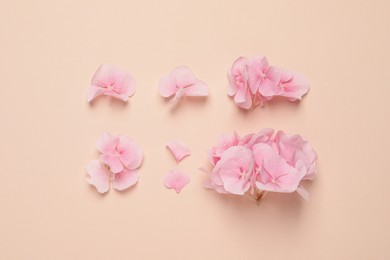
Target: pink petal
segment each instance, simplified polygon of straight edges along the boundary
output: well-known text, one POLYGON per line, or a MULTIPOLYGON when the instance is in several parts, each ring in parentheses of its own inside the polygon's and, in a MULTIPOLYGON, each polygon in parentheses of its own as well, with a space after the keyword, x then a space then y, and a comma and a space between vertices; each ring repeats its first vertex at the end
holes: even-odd
POLYGON ((88 176, 88 180, 87 178, 88 183, 92 185, 96 188, 98 192, 103 193, 107 192, 109 188, 110 174, 110 173, 106 167, 97 160, 93 160, 88 163, 86 169, 88 176))
POLYGON ((191 70, 186 66, 178 66, 180 67, 176 67, 171 73, 172 77, 175 79, 177 88, 184 88, 194 84, 198 81, 197 80, 195 76, 191 70))
POLYGON ((229 85, 228 86, 228 95, 230 96, 234 96, 239 88, 246 88, 247 86, 247 82, 248 78, 247 71, 248 59, 245 57, 239 57, 233 64, 233 65, 231 69, 228 74, 229 85))
POLYGON ((100 157, 100 162, 107 165, 113 173, 118 173, 122 171, 123 171, 124 168, 122 163, 117 155, 113 154, 102 154, 100 157))
POLYGON ((258 89, 258 90, 261 95, 265 97, 270 97, 275 96, 278 90, 278 85, 279 81, 274 81, 267 76, 265 79, 264 77, 258 89))
POLYGON ((308 92, 309 88, 309 84, 305 76, 299 73, 285 72, 283 73, 288 73, 292 75, 291 79, 287 81, 281 81, 279 85, 278 95, 283 96, 289 98, 290 101, 301 100, 303 95, 304 95, 308 92))
POLYGON ((299 135, 288 135, 281 131, 276 134, 276 141, 279 147, 281 156, 292 166, 297 167, 297 163, 302 160, 305 164, 307 171, 306 175, 304 177, 305 180, 311 180, 315 177, 316 171, 317 158, 317 154, 309 143, 305 140, 299 135))
MULTIPOLYGON (((109 64, 102 64, 95 73, 92 79, 91 85, 97 88, 100 88, 101 94, 109 95, 127 102, 129 96, 134 95, 136 87, 135 84, 135 80, 131 74, 127 71, 115 65, 109 64)), ((90 90, 88 94, 88 101, 92 101, 96 95, 92 95, 94 90, 90 90)))
POLYGON ((88 88, 87 93, 87 101, 90 102, 95 98, 99 96, 104 94, 104 90, 100 88, 93 85, 92 85, 88 88))
POLYGON ((189 176, 182 171, 177 169, 174 169, 170 171, 164 176, 163 183, 168 189, 173 189, 178 193, 180 193, 183 188, 190 182, 190 180, 189 176))
POLYGON ((184 95, 187 96, 208 96, 209 92, 207 85, 202 81, 197 81, 197 82, 189 86, 184 88, 184 95))
POLYGON ((239 88, 234 98, 235 103, 240 107, 244 109, 250 109, 252 106, 252 97, 249 89, 247 89, 239 88))
POLYGON ((122 164, 127 168, 131 170, 137 169, 141 166, 143 159, 143 155, 142 150, 138 144, 131 139, 126 136, 119 136, 120 141, 119 142, 117 146, 117 151, 119 154, 119 158, 122 164))
POLYGON ((275 153, 271 146, 265 143, 261 143, 254 145, 252 149, 253 151, 253 155, 256 163, 260 168, 263 164, 263 162, 266 157, 274 154, 275 153))
POLYGON ((165 76, 160 80, 158 87, 158 90, 159 94, 163 97, 169 97, 175 94, 177 90, 176 81, 174 77, 170 74, 165 76))
POLYGON ((248 66, 248 83, 252 94, 256 94, 262 82, 264 74, 268 71, 269 67, 269 64, 267 58, 263 56, 259 56, 250 60, 248 66))
POLYGON ((97 150, 102 153, 114 153, 119 142, 119 138, 114 136, 109 133, 104 133, 98 140, 96 146, 97 150))
MULTIPOLYGON (((250 178, 253 172, 254 164, 253 156, 252 151, 244 147, 240 146, 234 146, 229 148, 223 153, 221 158, 213 169, 212 176, 217 176, 223 184, 224 189, 229 192, 233 194, 242 195, 250 188, 250 178)), ((212 178, 212 182, 216 180, 212 178)))
POLYGON ((138 170, 134 170, 124 169, 123 171, 115 174, 114 176, 113 183, 112 182, 113 188, 114 188, 120 191, 128 188, 131 186, 135 185, 138 181, 139 177, 139 173, 138 170))
POLYGON ((191 150, 183 144, 180 142, 175 140, 170 142, 165 146, 172 152, 178 164, 182 159, 183 159, 191 154, 191 150))
POLYGON ((297 188, 303 176, 304 172, 300 173, 294 168, 288 165, 288 163, 280 156, 275 153, 270 153, 265 156, 263 162, 263 166, 260 172, 260 181, 256 183, 257 187, 262 190, 270 191, 275 192, 284 192, 289 193, 294 192, 297 188))

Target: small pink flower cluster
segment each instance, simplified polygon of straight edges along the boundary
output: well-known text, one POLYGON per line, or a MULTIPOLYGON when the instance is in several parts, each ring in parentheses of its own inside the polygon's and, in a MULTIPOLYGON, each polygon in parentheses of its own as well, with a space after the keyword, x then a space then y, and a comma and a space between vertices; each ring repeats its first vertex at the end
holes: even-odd
POLYGON ((302 96, 308 92, 309 86, 307 79, 301 74, 289 71, 278 67, 270 66, 266 57, 263 56, 259 56, 251 59, 244 57, 239 57, 234 63, 228 74, 229 83, 228 88, 228 95, 234 97, 234 102, 240 107, 244 109, 250 109, 259 105, 263 106, 265 102, 270 100, 275 96, 280 96, 288 98, 291 101, 301 100, 302 96))
POLYGON ((262 198, 266 192, 274 192, 291 193, 296 191, 307 200, 308 194, 301 184, 301 180, 313 180, 316 173, 316 166, 317 154, 308 142, 298 135, 287 135, 282 131, 278 131, 275 135, 273 129, 264 129, 256 134, 249 134, 241 138, 235 133, 223 135, 220 138, 216 146, 212 147, 209 155, 213 168, 211 172, 210 177, 205 184, 206 188, 213 189, 220 193, 227 193, 239 195, 247 194, 258 200, 262 198))
POLYGON ((125 136, 116 136, 106 133, 97 141, 97 150, 101 153, 99 159, 90 161, 86 169, 88 176, 88 183, 96 187, 97 191, 101 193, 104 193, 108 191, 111 182, 114 189, 119 190, 124 190, 137 183, 139 178, 139 174, 138 169, 141 165, 143 160, 143 154, 141 148, 131 139, 125 136))

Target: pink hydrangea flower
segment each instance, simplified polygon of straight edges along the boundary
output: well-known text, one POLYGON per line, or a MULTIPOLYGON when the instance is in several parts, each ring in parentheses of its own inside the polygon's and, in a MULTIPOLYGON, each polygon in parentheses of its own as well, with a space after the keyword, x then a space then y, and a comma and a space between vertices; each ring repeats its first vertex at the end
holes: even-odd
POLYGON ((292 72, 276 67, 270 66, 266 57, 263 56, 259 56, 251 59, 244 57, 240 57, 234 62, 232 67, 228 73, 228 77, 229 83, 227 92, 229 96, 233 97, 234 101, 240 108, 247 109, 251 109, 259 105, 262 106, 276 96, 286 97, 290 101, 300 100, 303 95, 307 93, 309 86, 305 77, 301 74, 292 72))
POLYGON ((209 92, 207 85, 202 81, 196 78, 192 71, 188 67, 184 66, 179 66, 167 75, 162 78, 159 83, 158 90, 159 94, 163 97, 168 98, 173 96, 173 100, 178 100, 184 96, 191 96, 198 97, 207 96, 209 92))
POLYGON ((276 94, 278 89, 277 86, 280 81, 281 73, 279 69, 270 66, 266 57, 262 56, 252 58, 248 66, 248 81, 250 90, 253 95, 259 93, 263 96, 267 97, 271 97, 276 94))
POLYGON ((276 95, 288 98, 290 101, 301 100, 303 96, 307 93, 309 89, 309 85, 307 80, 304 75, 286 70, 284 69, 280 69, 281 71, 281 77, 280 81, 278 85, 278 90, 276 95))
POLYGON ((313 180, 316 173, 316 167, 317 155, 309 143, 298 135, 286 135, 283 131, 278 131, 275 135, 273 129, 266 128, 260 131, 256 134, 249 134, 241 138, 235 133, 228 135, 223 135, 217 145, 211 149, 211 161, 213 168, 211 171, 209 180, 204 183, 206 188, 213 189, 220 193, 227 193, 239 195, 247 194, 257 200, 261 199, 266 192, 278 192, 287 193, 296 192, 306 199, 308 199, 308 193, 300 183, 304 180, 313 180))
POLYGON ((98 140, 97 145, 97 150, 101 153, 100 157, 100 161, 105 164, 109 166, 111 171, 115 173, 121 172, 124 168, 133 169, 137 168, 141 165, 143 157, 142 151, 138 145, 134 141, 129 138, 125 136, 114 136, 108 133, 104 133, 102 137, 98 140))
POLYGON ((88 165, 86 169, 88 176, 88 183, 96 187, 99 193, 104 193, 108 191, 110 183, 111 181, 113 189, 124 190, 137 183, 139 176, 138 168, 141 166, 143 158, 142 149, 132 140, 125 136, 114 136, 106 132, 97 142, 97 149, 101 154, 98 160, 92 160, 88 165))
POLYGON ((221 158, 216 165, 211 173, 211 185, 215 187, 217 191, 222 191, 233 194, 242 195, 249 190, 250 186, 251 177, 253 173, 254 164, 254 160, 253 155, 251 150, 241 146, 233 146, 225 150, 221 158))
POLYGON ((129 97, 135 94, 135 80, 131 74, 125 70, 115 65, 109 64, 102 64, 95 73, 92 79, 91 85, 87 92, 87 101, 90 102, 99 96, 104 95, 113 97, 119 99, 123 101, 127 101, 129 97))
POLYGON ((173 189, 177 192, 175 193, 180 193, 183 188, 190 182, 190 180, 189 176, 182 171, 177 169, 174 169, 170 171, 164 176, 163 182, 164 186, 169 189, 173 189))

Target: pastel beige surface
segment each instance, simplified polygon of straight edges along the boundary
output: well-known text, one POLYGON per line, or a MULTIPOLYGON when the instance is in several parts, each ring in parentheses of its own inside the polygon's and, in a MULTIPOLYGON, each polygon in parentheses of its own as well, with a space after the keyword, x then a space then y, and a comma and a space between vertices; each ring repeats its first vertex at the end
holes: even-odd
POLYGON ((390 169, 388 157, 390 153, 390 33, 390 1, 384 1, 140 1, 47 1, 2 1, 0 5, 0 58, 1 100, 0 104, 1 134, 0 157, 1 164, 0 215, 0 259, 390 259, 390 203, 390 169), (296 195, 269 195, 258 207, 251 200, 232 196, 224 196, 201 188, 204 175, 196 169, 207 164, 206 150, 215 143, 219 134, 235 130, 241 135, 270 127, 304 135, 319 153, 319 174, 310 187, 311 200, 307 203, 296 195), (239 110, 226 94, 226 72, 239 55, 252 56, 264 53, 272 64, 304 73, 311 82, 311 90, 301 103, 271 102, 249 114, 239 110), (86 182, 85 166, 90 159, 96 158, 95 142, 104 131, 131 136, 143 147, 145 158, 139 183, 133 188, 123 193, 112 190, 103 197, 86 182), (101 63, 115 63, 131 70, 137 80, 137 90, 126 106, 100 98, 93 106, 87 105, 85 93, 94 72, 101 63), (185 101, 173 112, 156 92, 158 79, 177 65, 187 65, 210 86, 210 96, 204 101, 185 101), (177 165, 163 144, 172 139, 183 140, 194 153, 178 166, 191 176, 192 181, 179 195, 161 185, 163 174, 177 165))

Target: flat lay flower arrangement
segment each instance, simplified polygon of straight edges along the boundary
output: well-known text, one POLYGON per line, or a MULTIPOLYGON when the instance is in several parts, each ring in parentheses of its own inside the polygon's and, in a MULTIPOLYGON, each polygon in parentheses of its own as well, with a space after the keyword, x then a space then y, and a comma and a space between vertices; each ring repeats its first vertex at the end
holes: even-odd
MULTIPOLYGON (((241 137, 235 132, 222 135, 215 146, 210 149, 209 154, 210 167, 201 167, 200 170, 206 173, 208 177, 204 184, 205 188, 214 190, 219 193, 247 196, 259 202, 268 192, 287 193, 296 192, 308 201, 309 196, 308 191, 303 187, 303 182, 313 180, 316 174, 317 154, 309 143, 299 135, 292 135, 270 129, 263 129, 256 133, 251 133, 241 137)), ((270 66, 266 57, 258 56, 253 58, 239 57, 233 64, 227 75, 228 81, 227 93, 239 108, 249 110, 263 105, 275 97, 283 97, 290 101, 299 101, 309 90, 308 80, 302 74, 278 67, 270 66)), ((139 170, 143 160, 142 148, 133 140, 127 136, 104 133, 97 142, 96 147, 100 154, 98 158, 90 161, 86 168, 88 183, 94 186, 98 192, 105 193, 109 191, 110 186, 119 191, 129 188, 137 183, 140 175, 139 170)), ((131 73, 120 67, 110 64, 102 64, 92 78, 91 85, 87 91, 87 101, 92 102, 101 95, 127 102, 129 98, 135 94, 136 82, 131 73)), ((209 93, 209 88, 205 82, 197 78, 193 72, 186 66, 178 66, 160 80, 156 90, 164 98, 169 99, 169 103, 181 102, 183 97, 206 97, 209 93)), ((174 168, 167 172, 162 179, 162 184, 167 188, 179 193, 190 183, 190 178, 182 169, 174 168)), ((173 140, 166 143, 166 149, 171 152, 178 165, 183 159, 191 155, 191 149, 179 140, 173 140)))

